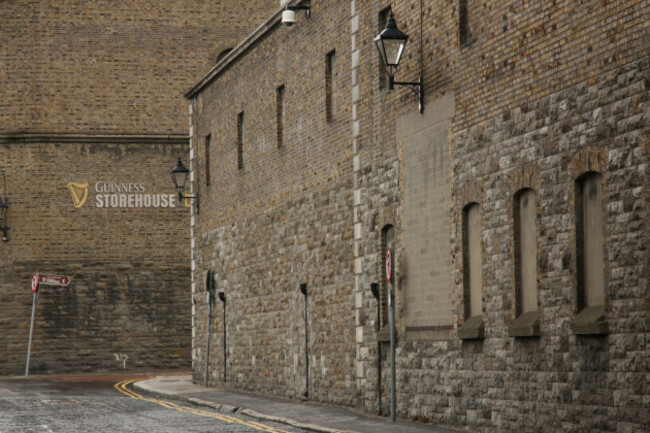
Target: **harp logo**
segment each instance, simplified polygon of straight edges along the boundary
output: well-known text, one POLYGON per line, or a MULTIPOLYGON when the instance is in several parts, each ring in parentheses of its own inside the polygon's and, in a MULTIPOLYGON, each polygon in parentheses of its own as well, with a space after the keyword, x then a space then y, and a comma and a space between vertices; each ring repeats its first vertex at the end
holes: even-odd
POLYGON ((67 184, 67 186, 70 192, 73 202, 75 208, 81 208, 85 203, 88 197, 88 191, 89 183, 81 183, 71 182, 67 184))

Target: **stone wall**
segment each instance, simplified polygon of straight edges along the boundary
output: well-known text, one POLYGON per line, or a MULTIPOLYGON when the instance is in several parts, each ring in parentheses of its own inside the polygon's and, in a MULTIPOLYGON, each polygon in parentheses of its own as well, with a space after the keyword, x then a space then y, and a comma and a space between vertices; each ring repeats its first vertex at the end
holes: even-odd
MULTIPOLYGON (((643 256, 648 247, 647 215, 648 105, 648 58, 643 46, 643 14, 649 11, 644 2, 584 2, 577 8, 565 1, 538 7, 515 1, 492 6, 469 2, 477 28, 473 43, 459 47, 457 39, 457 2, 424 6, 425 112, 454 90, 456 105, 449 142, 451 260, 454 328, 447 338, 408 330, 412 272, 408 246, 397 254, 397 374, 398 416, 468 427, 475 431, 647 431, 648 389, 643 383, 647 370, 648 269, 643 256), (604 174, 606 228, 607 334, 599 336, 575 335, 570 326, 578 311, 576 295, 577 276, 574 210, 575 178, 591 169, 604 174), (538 195, 538 262, 540 338, 512 338, 507 331, 514 317, 513 194, 521 187, 533 187, 538 195), (464 322, 462 208, 470 202, 480 203, 482 228, 484 339, 460 340, 456 331, 464 322)), ((381 228, 388 218, 394 221, 398 246, 410 242, 407 204, 407 144, 395 134, 401 118, 417 111, 416 98, 405 88, 389 94, 381 90, 376 72, 377 53, 367 42, 377 33, 377 15, 388 4, 352 2, 353 77, 361 90, 357 102, 352 91, 354 145, 355 201, 355 267, 357 278, 357 345, 359 404, 368 410, 378 411, 376 343, 375 302, 369 290, 370 282, 382 281, 381 258, 376 252, 381 228)), ((411 36, 399 80, 410 81, 417 77, 419 53, 419 1, 392 4, 399 27, 411 36)), ((383 414, 389 410, 388 346, 383 346, 383 414)), ((414 289, 434 294, 435 281, 414 289)))

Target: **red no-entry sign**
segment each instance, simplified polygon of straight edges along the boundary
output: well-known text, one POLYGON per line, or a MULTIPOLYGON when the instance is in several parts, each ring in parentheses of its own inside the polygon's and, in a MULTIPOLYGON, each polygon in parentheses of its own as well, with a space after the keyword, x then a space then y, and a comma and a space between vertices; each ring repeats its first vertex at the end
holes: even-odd
POLYGON ((70 282, 70 278, 68 276, 54 275, 50 275, 42 274, 44 275, 34 274, 32 278, 31 287, 32 292, 36 292, 41 284, 53 286, 68 286, 70 282))
POLYGON ((392 252, 390 247, 388 247, 386 251, 385 265, 386 279, 388 283, 392 283, 392 252))

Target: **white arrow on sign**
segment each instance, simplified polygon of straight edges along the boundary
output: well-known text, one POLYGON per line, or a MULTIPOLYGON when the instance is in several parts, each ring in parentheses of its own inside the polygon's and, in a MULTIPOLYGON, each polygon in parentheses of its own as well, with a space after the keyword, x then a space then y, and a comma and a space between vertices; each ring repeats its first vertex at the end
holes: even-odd
POLYGON ((68 286, 70 282, 70 278, 68 276, 52 275, 38 275, 38 283, 47 285, 56 286, 68 286))

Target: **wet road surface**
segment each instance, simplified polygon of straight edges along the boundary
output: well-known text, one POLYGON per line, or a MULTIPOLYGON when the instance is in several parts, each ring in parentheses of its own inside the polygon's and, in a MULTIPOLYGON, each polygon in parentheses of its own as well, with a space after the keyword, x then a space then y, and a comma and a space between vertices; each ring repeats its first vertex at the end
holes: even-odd
POLYGON ((255 433, 259 432, 280 433, 300 433, 304 432, 279 424, 260 422, 246 417, 223 413, 182 403, 159 399, 134 392, 128 384, 144 376, 112 375, 11 378, 0 378, 0 433, 12 433, 131 432, 153 432, 157 433, 194 432, 255 433))

